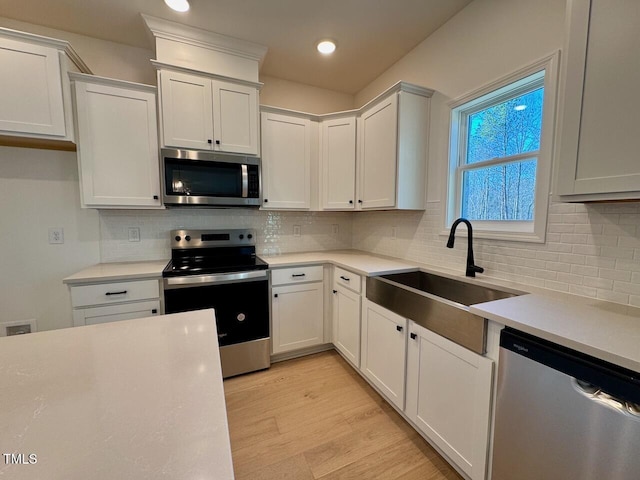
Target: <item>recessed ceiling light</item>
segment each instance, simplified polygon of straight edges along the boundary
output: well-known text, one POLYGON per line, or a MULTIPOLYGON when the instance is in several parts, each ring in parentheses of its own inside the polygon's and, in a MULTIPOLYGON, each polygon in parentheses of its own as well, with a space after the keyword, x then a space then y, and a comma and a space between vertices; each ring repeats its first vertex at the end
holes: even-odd
POLYGON ((514 110, 517 111, 522 111, 526 109, 527 107, 527 105, 522 104, 514 107, 514 110))
POLYGON ((188 11, 190 7, 188 1, 189 0, 164 0, 167 6, 168 6, 172 9, 179 12, 184 12, 188 11))
POLYGON ((336 48, 336 44, 333 41, 329 40, 322 40, 324 41, 320 41, 317 45, 317 50, 321 53, 325 55, 326 55, 330 54, 334 52, 336 48))

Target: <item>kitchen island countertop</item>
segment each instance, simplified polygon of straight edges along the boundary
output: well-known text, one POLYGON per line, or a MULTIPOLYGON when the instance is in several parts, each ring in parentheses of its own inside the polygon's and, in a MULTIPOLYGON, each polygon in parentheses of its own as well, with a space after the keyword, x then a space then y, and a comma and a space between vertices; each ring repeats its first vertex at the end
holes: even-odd
POLYGON ((0 464, 0 475, 13 480, 28 479, 167 479, 196 480, 207 478, 225 480, 234 478, 214 313, 211 309, 191 312, 0 338, 0 382, 3 386, 2 403, 0 414, 0 444, 4 453, 13 454, 16 462, 3 460, 0 464))

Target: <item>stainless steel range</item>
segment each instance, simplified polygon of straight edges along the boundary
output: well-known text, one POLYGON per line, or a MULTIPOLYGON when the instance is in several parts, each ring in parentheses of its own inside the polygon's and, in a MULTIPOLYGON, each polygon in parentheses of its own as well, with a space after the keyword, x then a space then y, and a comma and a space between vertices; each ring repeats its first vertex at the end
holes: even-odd
POLYGON ((171 230, 172 259, 163 272, 165 313, 174 313, 209 308, 215 309, 223 377, 228 377, 270 367, 269 306, 267 264, 255 254, 256 235, 254 230, 248 229, 228 230, 171 230))

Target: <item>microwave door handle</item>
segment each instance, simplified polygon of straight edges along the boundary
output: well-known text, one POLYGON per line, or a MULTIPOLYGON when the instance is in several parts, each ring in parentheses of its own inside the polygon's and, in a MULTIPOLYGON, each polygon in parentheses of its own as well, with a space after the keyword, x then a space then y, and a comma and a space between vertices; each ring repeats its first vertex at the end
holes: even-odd
POLYGON ((248 167, 246 164, 242 164, 241 166, 242 180, 242 198, 247 198, 248 196, 248 167))

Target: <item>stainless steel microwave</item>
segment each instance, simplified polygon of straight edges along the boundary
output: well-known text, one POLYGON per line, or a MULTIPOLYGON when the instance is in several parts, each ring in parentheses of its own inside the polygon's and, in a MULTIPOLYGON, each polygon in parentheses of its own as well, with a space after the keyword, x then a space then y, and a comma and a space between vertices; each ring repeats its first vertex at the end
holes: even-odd
POLYGON ((189 206, 212 207, 220 206, 235 207, 257 207, 261 205, 261 171, 260 158, 214 152, 168 149, 161 149, 162 161, 163 201, 166 206, 189 206))

